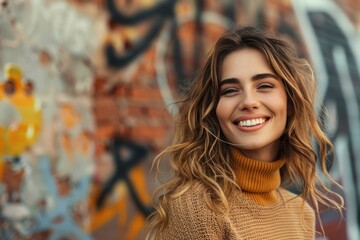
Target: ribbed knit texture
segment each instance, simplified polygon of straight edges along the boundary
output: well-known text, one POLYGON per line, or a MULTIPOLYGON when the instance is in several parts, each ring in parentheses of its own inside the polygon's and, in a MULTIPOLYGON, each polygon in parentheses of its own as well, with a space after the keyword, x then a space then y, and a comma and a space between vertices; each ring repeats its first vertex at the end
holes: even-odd
POLYGON ((314 229, 315 225, 315 218, 314 213, 310 206, 299 197, 282 188, 278 187, 280 183, 280 178, 278 169, 284 164, 282 160, 267 164, 269 163, 253 162, 257 160, 243 158, 243 156, 238 159, 239 163, 235 170, 238 176, 237 181, 242 190, 235 190, 234 194, 229 197, 229 209, 228 213, 218 213, 210 209, 205 199, 209 193, 207 188, 202 182, 194 182, 191 188, 179 197, 172 199, 169 204, 167 211, 169 215, 169 221, 166 228, 160 233, 157 239, 164 240, 217 240, 221 239, 225 240, 256 240, 260 239, 273 240, 283 240, 288 239, 305 240, 314 239, 315 235, 314 229), (257 172, 260 168, 265 170, 257 172), (256 184, 250 184, 255 180, 256 184), (251 193, 251 191, 256 191, 256 193, 251 193))
POLYGON ((279 160, 272 162, 266 162, 254 160, 246 157, 236 148, 232 146, 231 151, 231 155, 234 161, 234 170, 236 177, 236 182, 239 186, 243 193, 248 197, 254 200, 257 204, 262 205, 269 205, 274 203, 277 199, 277 194, 276 189, 281 185, 280 168, 284 165, 285 161, 283 160, 279 160))

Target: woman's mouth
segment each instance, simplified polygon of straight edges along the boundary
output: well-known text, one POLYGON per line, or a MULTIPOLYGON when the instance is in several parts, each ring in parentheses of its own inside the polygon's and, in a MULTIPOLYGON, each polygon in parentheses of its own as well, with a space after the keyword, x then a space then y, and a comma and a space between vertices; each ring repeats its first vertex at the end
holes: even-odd
POLYGON ((256 118, 252 119, 249 119, 238 121, 236 124, 242 127, 253 127, 259 125, 263 123, 268 119, 265 118, 256 118))

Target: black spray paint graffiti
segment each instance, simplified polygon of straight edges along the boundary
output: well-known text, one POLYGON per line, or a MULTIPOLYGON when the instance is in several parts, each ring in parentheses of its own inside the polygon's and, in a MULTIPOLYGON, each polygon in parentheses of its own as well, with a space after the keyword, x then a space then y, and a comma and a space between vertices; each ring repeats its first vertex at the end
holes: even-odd
MULTIPOLYGON (((111 44, 106 46, 105 51, 107 62, 110 67, 120 68, 128 65, 146 50, 160 33, 166 24, 166 20, 170 20, 169 34, 173 42, 171 51, 173 52, 174 60, 173 59, 174 70, 176 77, 178 89, 181 90, 187 87, 189 83, 189 81, 185 79, 186 75, 184 70, 182 61, 183 53, 182 48, 178 34, 178 27, 179 23, 175 11, 177 0, 170 0, 162 1, 150 9, 147 9, 130 16, 125 15, 118 10, 115 5, 114 0, 107 0, 107 6, 112 20, 120 25, 129 26, 149 20, 156 19, 152 26, 143 39, 127 50, 124 54, 120 55, 116 53, 115 48, 111 44)), ((204 0, 194 0, 195 15, 193 19, 195 26, 194 34, 196 37, 194 43, 194 50, 193 55, 194 63, 192 71, 193 72, 199 68, 201 55, 198 51, 201 51, 202 42, 204 5, 204 0)), ((232 24, 235 17, 235 1, 228 1, 224 8, 224 10, 232 24)))
POLYGON ((347 209, 347 234, 350 239, 359 239, 360 199, 359 179, 360 175, 360 117, 359 113, 360 93, 360 58, 358 50, 354 43, 360 40, 355 33, 351 23, 341 9, 331 1, 316 1, 311 4, 305 4, 307 2, 293 1, 294 7, 302 27, 317 74, 320 80, 319 85, 323 105, 327 106, 332 112, 332 118, 336 118, 330 126, 329 132, 335 144, 335 154, 338 163, 338 167, 344 187, 346 197, 347 209))
MULTIPOLYGON (((176 19, 176 23, 165 27, 161 33, 156 45, 156 58, 155 60, 156 76, 162 97, 166 105, 171 107, 169 110, 171 114, 176 114, 178 111, 177 105, 174 105, 176 96, 173 96, 167 74, 166 67, 167 62, 166 57, 168 49, 167 48, 172 43, 172 49, 170 50, 174 60, 173 61, 177 86, 177 90, 180 92, 188 87, 191 82, 192 77, 200 66, 200 58, 203 58, 202 51, 202 47, 207 44, 204 42, 205 34, 205 28, 208 26, 216 26, 222 28, 224 31, 234 25, 234 18, 229 18, 211 11, 202 10, 202 3, 198 0, 196 15, 195 17, 184 17, 176 19), (182 59, 184 57, 181 48, 180 40, 177 34, 181 25, 185 25, 188 23, 194 23, 195 25, 193 55, 192 57, 193 61, 192 68, 187 74, 188 80, 183 68, 184 63, 182 59)), ((233 17, 235 13, 231 15, 231 11, 235 11, 234 1, 228 1, 224 8, 224 12, 226 12, 233 17)))
POLYGON ((133 167, 137 165, 143 160, 148 153, 148 149, 142 145, 131 142, 119 136, 115 136, 111 141, 108 147, 108 151, 110 152, 113 157, 115 165, 115 171, 111 178, 105 183, 105 185, 100 193, 96 203, 97 208, 101 208, 103 205, 106 199, 113 190, 116 184, 120 181, 124 181, 126 184, 132 199, 138 209, 144 216, 148 216, 153 210, 152 207, 147 206, 141 202, 136 189, 134 185, 130 179, 129 173, 133 167))
POLYGON ((106 46, 106 52, 107 62, 109 66, 119 68, 124 67, 133 62, 133 60, 141 54, 148 48, 160 31, 167 17, 173 15, 174 7, 176 1, 169 0, 161 3, 150 9, 148 9, 130 16, 125 15, 117 10, 116 5, 114 0, 107 0, 107 7, 110 15, 113 21, 121 25, 125 26, 129 26, 146 21, 152 19, 156 19, 156 21, 142 40, 126 52, 121 56, 117 55, 115 48, 111 45, 106 46))

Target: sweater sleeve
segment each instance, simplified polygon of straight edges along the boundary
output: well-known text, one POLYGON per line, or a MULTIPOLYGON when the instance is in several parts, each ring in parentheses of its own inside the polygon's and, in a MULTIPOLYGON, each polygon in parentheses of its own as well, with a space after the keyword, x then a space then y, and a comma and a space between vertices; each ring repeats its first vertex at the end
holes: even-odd
POLYGON ((223 232, 224 232, 221 221, 219 221, 219 217, 210 209, 208 207, 200 193, 190 190, 182 196, 172 200, 169 205, 168 211, 169 217, 169 221, 167 226, 160 234, 160 240, 170 240, 174 239, 181 240, 217 240, 225 238, 223 232))

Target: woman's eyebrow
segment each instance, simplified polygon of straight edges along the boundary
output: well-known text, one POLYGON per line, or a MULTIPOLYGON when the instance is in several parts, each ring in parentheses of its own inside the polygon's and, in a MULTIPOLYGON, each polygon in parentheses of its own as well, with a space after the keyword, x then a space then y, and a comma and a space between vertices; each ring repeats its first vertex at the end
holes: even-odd
POLYGON ((272 78, 278 80, 278 77, 275 75, 271 73, 260 73, 262 74, 257 74, 252 77, 251 79, 254 80, 260 80, 266 78, 272 78))
POLYGON ((235 84, 241 82, 236 78, 230 78, 222 80, 221 80, 219 84, 220 87, 225 84, 235 84))
MULTIPOLYGON (((278 77, 275 75, 271 73, 260 73, 262 74, 257 74, 251 77, 251 80, 256 81, 256 80, 260 80, 266 78, 272 78, 276 80, 278 80, 278 77)), ((233 84, 240 83, 239 79, 235 78, 226 78, 228 79, 221 80, 219 84, 220 87, 225 84, 233 84)))

